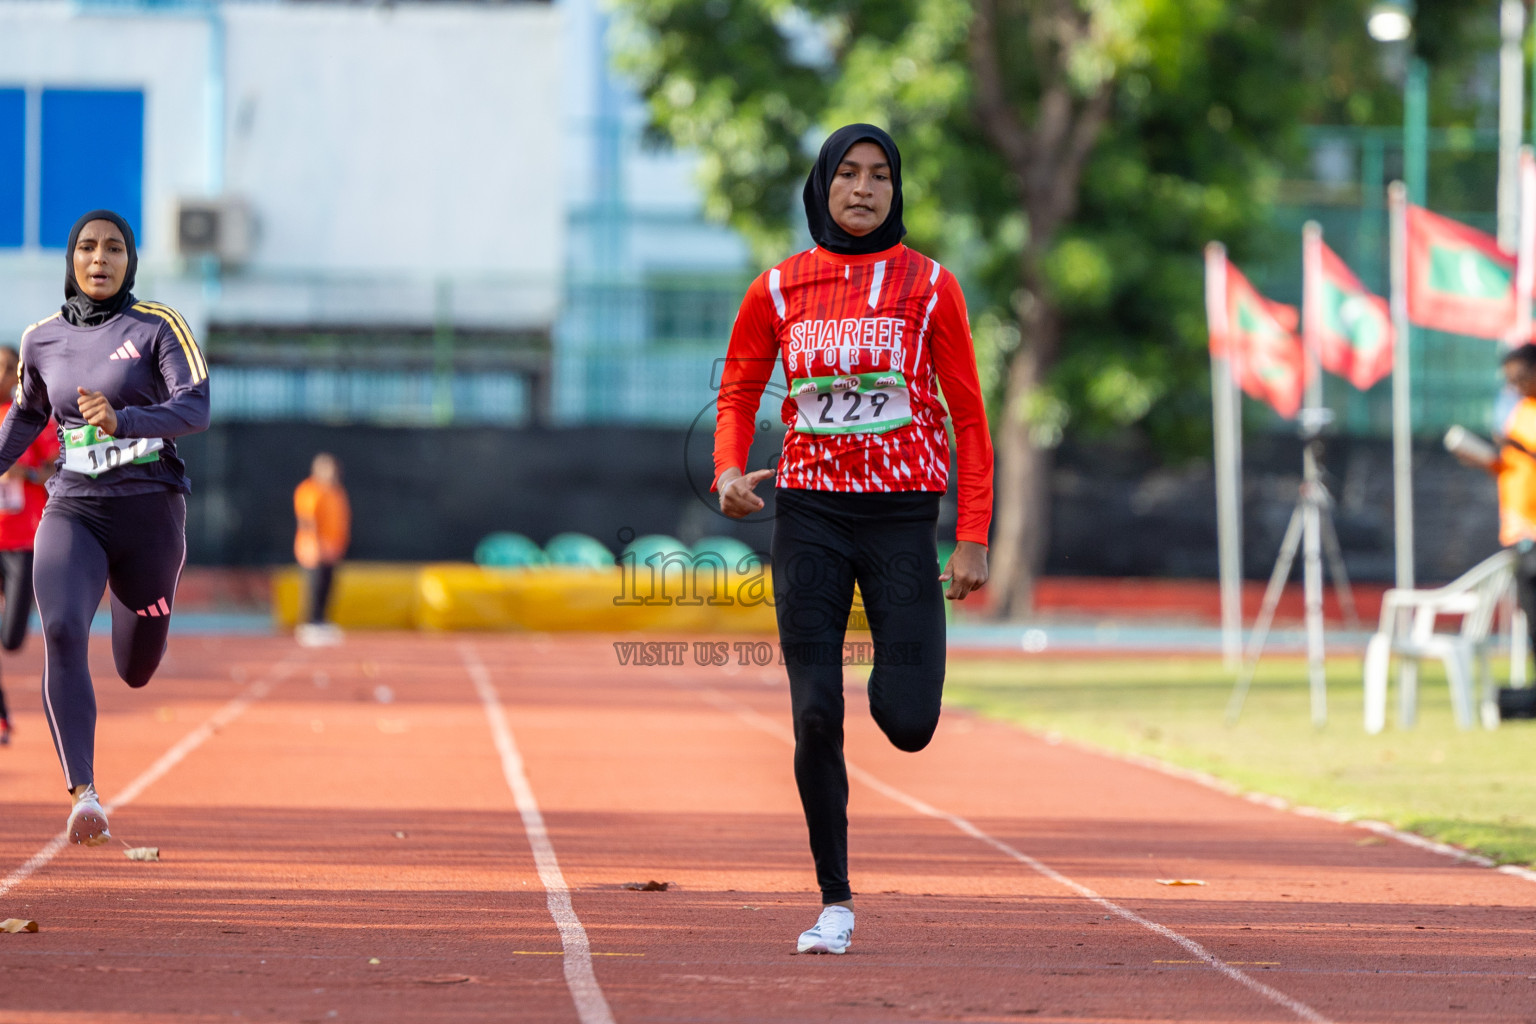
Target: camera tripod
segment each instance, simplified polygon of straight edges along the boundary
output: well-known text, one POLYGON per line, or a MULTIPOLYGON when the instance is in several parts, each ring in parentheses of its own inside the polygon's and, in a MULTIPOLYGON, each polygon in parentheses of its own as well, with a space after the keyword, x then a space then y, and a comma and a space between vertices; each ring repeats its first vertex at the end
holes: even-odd
POLYGON ((1283 589, 1290 576, 1298 549, 1303 549, 1304 604, 1312 722, 1317 727, 1324 725, 1327 717, 1323 609, 1323 560, 1326 556, 1338 598, 1352 628, 1358 628, 1359 620, 1332 517, 1333 499, 1321 478, 1319 434, 1323 418, 1308 423, 1304 417, 1303 479, 1298 499, 1292 513, 1226 713, 1227 724, 1236 724, 1242 712, 1251 682, 1264 648, 1283 589))

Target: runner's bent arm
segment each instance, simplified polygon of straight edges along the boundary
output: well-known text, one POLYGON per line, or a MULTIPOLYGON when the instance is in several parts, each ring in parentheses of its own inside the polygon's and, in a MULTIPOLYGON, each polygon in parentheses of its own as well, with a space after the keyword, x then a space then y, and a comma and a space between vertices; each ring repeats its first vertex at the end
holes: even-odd
POLYGON ((731 487, 746 465, 764 387, 771 376, 778 356, 778 343, 774 331, 775 312, 766 287, 766 276, 760 276, 750 286, 739 310, 731 335, 718 399, 714 459, 716 477, 711 489, 722 489, 722 511, 739 517, 762 507, 762 500, 751 493, 751 488, 772 472, 764 469, 753 474, 742 484, 731 487))
POLYGON ((116 400, 112 402, 117 415, 115 436, 128 438, 145 437, 171 438, 206 430, 210 420, 210 403, 206 364, 195 341, 183 325, 166 321, 156 338, 158 366, 169 395, 165 401, 149 405, 119 406, 116 400))
POLYGON ((964 297, 956 280, 946 269, 942 277, 932 323, 932 346, 934 365, 955 431, 957 452, 958 498, 957 540, 987 545, 993 504, 993 453, 964 297))

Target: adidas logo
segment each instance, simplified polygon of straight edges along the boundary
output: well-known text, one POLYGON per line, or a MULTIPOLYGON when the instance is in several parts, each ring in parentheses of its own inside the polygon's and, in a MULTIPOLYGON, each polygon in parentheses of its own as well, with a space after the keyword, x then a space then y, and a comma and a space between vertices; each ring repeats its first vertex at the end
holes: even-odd
POLYGON ((136 614, 141 617, 156 617, 169 616, 170 612, 170 608, 163 596, 155 603, 144 609, 136 610, 136 614))
POLYGON ((127 340, 108 358, 112 360, 123 360, 140 358, 141 354, 131 340, 127 340))

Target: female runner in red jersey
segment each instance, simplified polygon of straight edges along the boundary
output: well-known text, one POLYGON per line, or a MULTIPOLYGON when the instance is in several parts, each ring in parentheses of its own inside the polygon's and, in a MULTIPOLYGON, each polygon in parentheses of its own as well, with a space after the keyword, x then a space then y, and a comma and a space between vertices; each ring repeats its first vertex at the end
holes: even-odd
POLYGON ((903 244, 900 152, 889 136, 875 125, 855 124, 837 130, 824 144, 804 188, 805 211, 816 247, 791 257, 762 275, 749 287, 732 332, 718 406, 714 456, 721 510, 732 518, 748 515, 765 505, 752 489, 775 470, 743 473, 763 388, 780 359, 790 388, 781 413, 787 430, 778 470, 772 561, 778 628, 790 685, 795 737, 795 771, 824 907, 816 925, 799 936, 799 953, 845 953, 855 919, 847 868, 847 775, 843 754, 843 642, 856 582, 863 597, 876 655, 867 688, 873 718, 895 746, 912 752, 928 745, 939 719, 946 653, 943 597, 959 600, 988 580, 986 549, 992 502, 992 452, 963 295, 952 273, 903 244), (936 523, 950 468, 945 415, 955 421, 959 509, 955 553, 942 574, 938 571, 936 523))

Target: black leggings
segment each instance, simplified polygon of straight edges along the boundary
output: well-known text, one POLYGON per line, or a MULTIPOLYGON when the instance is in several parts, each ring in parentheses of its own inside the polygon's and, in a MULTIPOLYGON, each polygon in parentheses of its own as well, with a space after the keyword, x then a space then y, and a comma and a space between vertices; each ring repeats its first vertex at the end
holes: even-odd
POLYGON ((1515 546, 1517 561, 1515 575, 1516 588, 1519 605, 1526 616, 1530 640, 1530 650, 1536 654, 1536 547, 1522 544, 1515 546))
POLYGON ((307 617, 304 621, 310 624, 325 624, 328 620, 328 611, 335 570, 335 564, 322 564, 315 567, 303 569, 305 584, 307 617))
MULTIPOLYGON (((0 550, 0 588, 3 588, 4 606, 0 613, 0 649, 10 652, 18 650, 24 641, 32 605, 32 575, 33 551, 26 549, 0 550)), ((9 719, 3 690, 0 688, 0 720, 9 719)))
POLYGON ((874 666, 867 685, 872 717, 896 747, 917 752, 930 742, 939 718, 945 669, 945 622, 936 546, 936 525, 940 495, 930 492, 867 494, 778 489, 772 549, 773 580, 780 639, 790 684, 795 740, 795 773, 824 905, 852 899, 847 870, 847 807, 849 790, 843 752, 843 645, 856 581, 862 596, 874 647, 874 666))
POLYGON ((69 788, 93 782, 93 767, 96 705, 88 661, 89 630, 105 586, 111 587, 112 651, 118 675, 132 687, 145 686, 158 667, 167 643, 169 620, 185 555, 185 499, 179 492, 165 491, 120 497, 50 498, 35 539, 34 585, 45 644, 43 704, 69 788))

